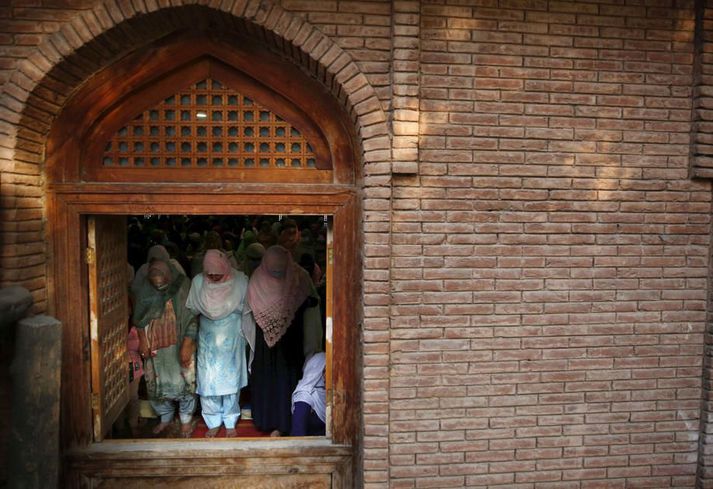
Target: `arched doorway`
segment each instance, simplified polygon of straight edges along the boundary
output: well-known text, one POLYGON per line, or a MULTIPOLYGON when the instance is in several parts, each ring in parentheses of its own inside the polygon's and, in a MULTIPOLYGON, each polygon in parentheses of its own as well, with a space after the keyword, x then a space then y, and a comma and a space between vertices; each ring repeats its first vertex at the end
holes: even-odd
POLYGON ((324 88, 293 65, 244 37, 223 35, 219 40, 200 33, 183 33, 165 39, 123 59, 92 77, 68 102, 52 128, 47 147, 48 217, 53 255, 49 284, 55 315, 64 323, 62 389, 62 446, 69 452, 68 485, 119 486, 127 475, 150 483, 152 477, 163 477, 167 483, 197 485, 190 477, 209 461, 216 479, 207 484, 240 483, 255 487, 273 487, 263 476, 285 478, 283 482, 321 487, 339 487, 347 481, 357 434, 357 371, 359 295, 355 145, 347 116, 324 88), (296 214, 333 216, 334 228, 333 280, 332 325, 328 330, 331 416, 330 437, 318 440, 280 441, 267 446, 238 441, 209 446, 190 444, 96 444, 102 433, 96 428, 105 402, 97 388, 97 354, 104 340, 91 334, 87 244, 88 216, 134 214, 296 214), (141 457, 142 469, 123 472, 119 467, 127 457, 141 457), (176 457, 185 461, 179 471, 166 469, 176 457), (208 110, 213 101, 198 102, 198 96, 221 98, 208 110), (297 454, 308 462, 305 466, 294 465, 297 454), (176 107, 162 106, 172 97, 176 107), (181 106, 184 94, 188 105, 181 106))

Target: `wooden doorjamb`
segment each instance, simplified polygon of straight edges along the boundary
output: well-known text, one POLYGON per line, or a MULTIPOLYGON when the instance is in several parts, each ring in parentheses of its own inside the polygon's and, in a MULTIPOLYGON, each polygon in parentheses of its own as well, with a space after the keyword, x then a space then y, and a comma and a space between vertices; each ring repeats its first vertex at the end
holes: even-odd
POLYGON ((88 446, 92 441, 92 435, 89 356, 87 280, 82 251, 85 246, 85 217, 94 214, 130 215, 145 214, 195 214, 216 215, 281 214, 332 215, 334 220, 334 246, 341 252, 334 254, 334 275, 333 286, 335 291, 334 312, 332 387, 334 391, 332 415, 332 443, 356 446, 358 414, 354 407, 358 401, 357 361, 358 316, 361 293, 358 280, 360 269, 356 233, 357 199, 354 191, 345 189, 324 189, 322 193, 296 191, 278 194, 266 191, 246 193, 212 193, 198 189, 155 187, 154 192, 137 194, 133 192, 80 191, 85 185, 78 184, 71 189, 66 187, 49 192, 49 232, 53 253, 50 272, 52 313, 64 324, 63 345, 64 368, 62 375, 62 444, 64 448, 88 446))

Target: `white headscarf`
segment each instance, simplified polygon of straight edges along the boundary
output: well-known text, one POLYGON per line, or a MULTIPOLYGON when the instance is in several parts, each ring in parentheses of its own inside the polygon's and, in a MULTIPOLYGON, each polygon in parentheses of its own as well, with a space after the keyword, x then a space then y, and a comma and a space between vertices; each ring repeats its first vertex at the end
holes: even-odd
POLYGON ((326 357, 324 352, 318 352, 309 357, 305 363, 303 371, 303 376, 296 387, 292 397, 292 412, 294 412, 296 402, 304 402, 309 404, 322 422, 326 423, 326 395, 324 371, 326 363, 326 357))
POLYGON ((236 311, 242 310, 247 287, 247 278, 243 273, 231 268, 229 263, 223 252, 216 250, 208 250, 204 262, 204 272, 193 278, 190 291, 185 305, 193 311, 201 314, 212 320, 219 320, 236 311), (223 276, 219 282, 213 282, 204 276, 210 273, 215 273, 223 276))

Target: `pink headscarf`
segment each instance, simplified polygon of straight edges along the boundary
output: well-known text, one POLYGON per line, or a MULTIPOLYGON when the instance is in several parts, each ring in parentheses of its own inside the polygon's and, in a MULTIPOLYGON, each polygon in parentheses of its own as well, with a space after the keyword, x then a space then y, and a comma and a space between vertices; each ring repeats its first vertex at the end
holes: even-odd
POLYGON ((218 283, 226 281, 230 279, 231 265, 226 255, 222 251, 214 249, 208 249, 206 252, 203 262, 203 272, 207 275, 220 275, 224 276, 218 281, 218 283))
POLYGON ((307 272, 294 263, 290 252, 283 247, 278 245, 268 248, 259 267, 255 270, 250 280, 247 293, 247 299, 257 324, 263 331, 266 343, 270 347, 274 346, 284 334, 292 322, 296 312, 311 292, 311 280, 307 272), (279 273, 283 275, 274 276, 279 273))

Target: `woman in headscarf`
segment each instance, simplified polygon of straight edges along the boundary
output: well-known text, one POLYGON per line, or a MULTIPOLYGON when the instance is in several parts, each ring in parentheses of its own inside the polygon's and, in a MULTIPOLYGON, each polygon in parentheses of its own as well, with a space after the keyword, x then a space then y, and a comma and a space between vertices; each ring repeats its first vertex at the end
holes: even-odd
POLYGON ((292 256, 294 260, 299 260, 301 251, 297 249, 301 242, 301 236, 297 222, 293 219, 288 219, 281 220, 278 237, 278 244, 291 252, 292 256))
POLYGON ((148 269, 153 260, 160 260, 166 262, 178 272, 183 275, 186 275, 185 271, 178 261, 172 258, 166 248, 162 245, 155 245, 150 247, 147 253, 146 263, 142 264, 134 276, 131 286, 132 292, 135 288, 144 284, 148 273, 148 269))
POLYGON ((241 266, 241 270, 250 278, 254 272, 259 266, 265 253, 265 249, 262 244, 255 242, 246 248, 245 253, 245 258, 241 266))
POLYGON ((202 273, 193 278, 190 292, 186 304, 193 312, 200 315, 197 361, 198 385, 197 391, 201 398, 202 415, 208 428, 205 437, 215 437, 224 423, 226 430, 226 437, 236 437, 236 425, 240 414, 239 397, 240 391, 247 383, 246 336, 243 332, 243 310, 248 281, 244 274, 232 268, 227 256, 221 251, 213 249, 206 251, 202 273))
POLYGON ((255 328, 254 357, 250 378, 253 422, 258 429, 264 432, 272 432, 273 436, 290 433, 291 427, 291 397, 300 377, 305 357, 322 349, 322 331, 318 296, 307 273, 294 262, 289 251, 280 246, 273 246, 266 250, 261 263, 252 276, 248 287, 247 300, 253 318, 258 327, 255 328))
POLYGON ((125 412, 127 423, 131 432, 132 437, 138 437, 139 415, 140 408, 139 399, 139 389, 141 377, 143 376, 143 362, 140 353, 140 343, 137 329, 131 320, 131 316, 133 309, 131 293, 131 288, 135 275, 134 268, 127 262, 127 289, 129 296, 129 329, 127 339, 127 350, 129 358, 129 401, 125 412))
POLYGON ((326 392, 325 379, 326 357, 324 352, 319 352, 314 354, 306 360, 302 378, 299 382, 292 396, 292 423, 291 436, 321 436, 325 435, 326 417, 326 392))
POLYGON ((240 243, 234 254, 238 267, 243 267, 246 259, 246 253, 249 246, 257 242, 257 235, 251 230, 246 230, 243 235, 240 243))
MULTIPOLYGON (((203 264, 207 251, 212 250, 217 250, 225 253, 223 240, 220 234, 216 231, 209 231, 206 235, 202 249, 193 255, 190 266, 191 276, 195 277, 199 275, 203 272, 203 264)), ((237 263, 232 253, 228 255, 230 264, 233 268, 237 268, 237 263)))
POLYGON ((196 317, 184 306, 189 289, 189 283, 185 275, 178 273, 168 262, 155 258, 148 267, 147 273, 142 282, 136 284, 132 291, 134 296, 134 308, 132 320, 138 331, 140 353, 144 360, 144 373, 151 405, 160 417, 160 423, 153 429, 154 434, 159 434, 169 427, 172 422, 175 411, 174 401, 178 402, 182 436, 189 437, 193 428, 192 420, 195 409, 195 341, 197 330, 196 317))
POLYGON ((260 227, 256 236, 257 242, 261 243, 266 249, 278 243, 276 234, 272 230, 272 225, 269 221, 265 220, 260 223, 260 227))

